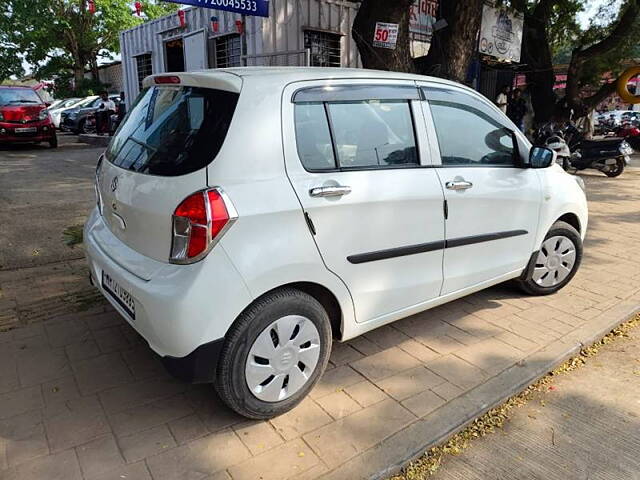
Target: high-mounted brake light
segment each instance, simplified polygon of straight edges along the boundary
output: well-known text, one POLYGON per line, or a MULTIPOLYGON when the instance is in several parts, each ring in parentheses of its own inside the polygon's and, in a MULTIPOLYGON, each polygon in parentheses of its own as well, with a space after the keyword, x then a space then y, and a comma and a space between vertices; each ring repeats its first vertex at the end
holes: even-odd
POLYGON ((180 77, 176 76, 158 76, 160 77, 155 77, 154 80, 156 84, 180 84, 181 82, 180 77))
POLYGON ((172 229, 172 243, 170 263, 186 264, 193 263, 203 259, 238 217, 237 213, 231 202, 222 189, 214 188, 196 192, 182 201, 173 214, 172 229))

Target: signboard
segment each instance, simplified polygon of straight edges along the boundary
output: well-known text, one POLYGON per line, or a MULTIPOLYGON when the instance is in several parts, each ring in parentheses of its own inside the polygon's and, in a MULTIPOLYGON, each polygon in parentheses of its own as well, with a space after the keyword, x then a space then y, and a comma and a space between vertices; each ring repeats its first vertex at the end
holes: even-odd
POLYGON ((484 5, 480 35, 479 52, 508 62, 520 62, 523 28, 523 18, 513 12, 484 5))
POLYGON ((249 16, 254 16, 269 17, 269 0, 162 0, 166 2, 176 3, 212 9, 234 12, 249 16))
POLYGON ((398 24, 378 22, 377 21, 374 33, 373 45, 374 47, 383 48, 394 49, 396 48, 399 26, 398 24))
POLYGON ((410 8, 410 23, 409 27, 410 33, 419 35, 430 38, 433 32, 433 25, 435 25, 438 8, 438 0, 414 0, 414 2, 410 8))

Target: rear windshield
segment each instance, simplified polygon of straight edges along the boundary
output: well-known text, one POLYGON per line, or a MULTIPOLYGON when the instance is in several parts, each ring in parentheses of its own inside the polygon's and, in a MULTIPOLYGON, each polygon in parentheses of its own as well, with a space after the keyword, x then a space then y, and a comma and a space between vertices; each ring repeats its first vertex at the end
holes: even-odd
POLYGON ((203 168, 210 163, 220 150, 227 133, 238 100, 239 94, 218 90, 179 86, 151 87, 141 94, 112 140, 106 154, 108 161, 122 168, 146 174, 162 176, 175 176, 184 175, 203 168))
POLYGON ((10 88, 6 89, 0 89, 0 105, 8 105, 31 104, 42 104, 43 102, 36 92, 30 89, 24 88, 10 88))

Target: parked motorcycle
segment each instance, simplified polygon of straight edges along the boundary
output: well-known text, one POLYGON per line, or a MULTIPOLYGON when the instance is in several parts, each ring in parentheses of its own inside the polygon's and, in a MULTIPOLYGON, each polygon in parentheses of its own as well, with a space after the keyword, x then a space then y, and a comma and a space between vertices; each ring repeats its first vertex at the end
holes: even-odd
POLYGON ((571 167, 577 170, 592 168, 600 171, 609 177, 616 177, 622 174, 625 168, 630 162, 629 156, 633 153, 633 149, 624 138, 612 138, 596 140, 586 140, 583 134, 571 123, 564 129, 564 138, 571 152, 571 167))
POLYGON ((625 167, 629 162, 629 155, 633 154, 633 149, 624 138, 614 138, 598 140, 586 140, 581 132, 571 122, 562 130, 551 122, 539 128, 535 133, 534 142, 539 145, 543 145, 556 151, 559 164, 567 171, 571 169, 580 170, 591 168, 598 170, 610 177, 616 177, 623 173, 625 167))
POLYGON ((638 128, 637 121, 629 121, 624 123, 616 129, 615 133, 616 137, 624 138, 635 151, 640 151, 640 128, 638 128))

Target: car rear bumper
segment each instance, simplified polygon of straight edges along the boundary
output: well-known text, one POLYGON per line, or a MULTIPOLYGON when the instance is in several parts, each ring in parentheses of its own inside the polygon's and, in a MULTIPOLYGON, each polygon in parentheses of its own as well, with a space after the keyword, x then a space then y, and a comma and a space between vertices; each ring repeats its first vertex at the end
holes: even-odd
POLYGON ((211 345, 223 338, 238 314, 253 300, 243 281, 220 244, 203 261, 190 265, 175 265, 156 261, 131 250, 107 230, 100 214, 94 209, 85 225, 84 239, 90 272, 94 284, 111 304, 163 359, 168 368, 175 373, 182 371, 181 377, 194 381, 202 381, 202 372, 207 361, 214 362, 218 348, 211 345), (102 285, 103 271, 130 295, 135 305, 135 319, 130 315, 125 307, 102 285), (127 255, 116 255, 111 251, 116 248, 128 251, 127 255), (141 272, 149 273, 148 279, 141 278, 141 272), (105 235, 112 235, 108 242, 102 241, 105 235))

